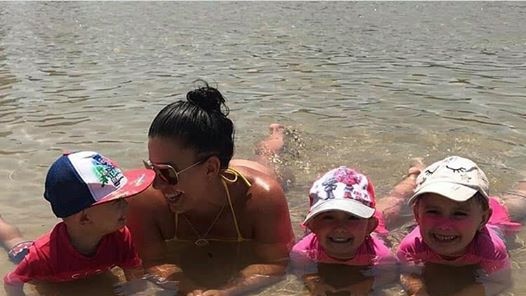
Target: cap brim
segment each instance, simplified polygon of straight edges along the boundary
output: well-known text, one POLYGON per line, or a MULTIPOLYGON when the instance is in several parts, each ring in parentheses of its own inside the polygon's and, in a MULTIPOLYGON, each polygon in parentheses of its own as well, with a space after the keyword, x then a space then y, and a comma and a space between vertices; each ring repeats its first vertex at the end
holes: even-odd
POLYGON ((320 213, 335 210, 344 211, 356 216, 363 218, 369 218, 373 216, 375 209, 367 206, 357 201, 350 199, 332 199, 334 200, 325 201, 318 206, 314 206, 309 213, 305 219, 303 223, 305 225, 314 217, 320 213))
MULTIPOLYGON (((479 192, 479 190, 475 188, 469 187, 461 184, 448 182, 433 182, 419 189, 408 201, 411 204, 415 202, 417 197, 423 194, 427 193, 431 193, 438 194, 452 200, 460 202, 466 201, 472 197, 475 193, 479 192)), ((480 192, 484 197, 488 198, 481 190, 480 192)))
POLYGON ((93 204, 91 205, 96 205, 108 202, 114 200, 122 198, 126 198, 140 193, 148 188, 152 184, 155 177, 155 171, 148 169, 137 169, 133 170, 129 170, 123 173, 127 180, 126 184, 122 187, 101 199, 93 204))

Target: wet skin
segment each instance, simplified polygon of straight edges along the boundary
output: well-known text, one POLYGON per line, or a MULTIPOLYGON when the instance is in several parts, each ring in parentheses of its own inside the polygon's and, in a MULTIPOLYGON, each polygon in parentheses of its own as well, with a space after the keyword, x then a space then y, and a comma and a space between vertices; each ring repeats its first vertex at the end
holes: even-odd
POLYGON ((372 218, 366 219, 355 216, 343 211, 339 211, 335 210, 321 213, 315 217, 309 224, 309 228, 315 233, 322 247, 329 256, 338 260, 347 260, 353 258, 357 250, 362 244, 367 236, 373 231, 377 224, 376 218, 372 218))
MULTIPOLYGON (((152 137, 148 142, 149 160, 154 164, 169 164, 178 172, 205 158, 203 162, 179 174, 178 184, 170 184, 157 177, 152 188, 130 199, 130 212, 127 223, 144 264, 150 272, 172 279, 181 280, 181 291, 190 292, 196 289, 206 290, 212 287, 196 286, 180 266, 167 261, 167 246, 165 241, 173 239, 176 233, 179 239, 194 242, 197 238, 196 232, 202 234, 207 233, 206 238, 233 240, 237 238, 232 211, 227 203, 226 192, 221 181, 221 174, 225 174, 218 157, 199 154, 192 149, 184 146, 175 139, 152 137), (179 217, 177 231, 175 225, 176 213, 179 217)), ((256 278, 261 275, 282 275, 285 269, 289 252, 293 241, 293 236, 287 203, 281 186, 275 179, 259 169, 260 164, 246 160, 242 162, 232 160, 231 165, 247 178, 252 185, 248 187, 240 178, 235 182, 227 182, 233 207, 242 237, 251 241, 257 261, 246 266, 236 273, 237 279, 223 286, 213 287, 233 295, 253 286, 258 286, 256 278)), ((235 175, 227 174, 228 179, 233 179, 235 175)), ((181 253, 177 256, 184 257, 190 255, 181 253)))
POLYGON ((84 210, 91 218, 93 222, 93 227, 99 231, 104 234, 111 233, 120 229, 126 225, 126 221, 128 205, 127 200, 122 198, 113 201, 94 206, 84 210))
POLYGON ((424 241, 433 251, 440 255, 445 259, 453 259, 462 256, 478 231, 482 229, 490 217, 490 210, 483 210, 481 205, 476 199, 472 198, 464 202, 457 202, 437 194, 429 193, 421 196, 414 208, 414 214, 424 241))

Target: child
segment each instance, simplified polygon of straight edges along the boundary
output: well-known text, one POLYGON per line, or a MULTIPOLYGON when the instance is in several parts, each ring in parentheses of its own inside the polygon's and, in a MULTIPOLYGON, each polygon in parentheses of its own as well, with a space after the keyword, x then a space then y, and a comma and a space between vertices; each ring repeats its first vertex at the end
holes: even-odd
POLYGON ((306 285, 313 295, 323 295, 327 292, 347 291, 354 295, 365 295, 382 283, 394 281, 398 275, 396 269, 396 261, 389 249, 379 237, 377 232, 386 232, 384 228, 378 229, 380 213, 375 211, 375 193, 373 185, 366 176, 352 169, 342 166, 328 172, 313 184, 309 194, 311 208, 303 224, 312 232, 295 244, 291 253, 291 259, 293 267, 301 272, 306 285), (358 268, 349 268, 344 271, 348 282, 343 288, 336 288, 321 277, 316 275, 321 266, 326 264, 332 264, 345 265, 358 268), (353 270, 362 272, 362 276, 356 281, 351 280, 353 270), (378 278, 380 268, 382 280, 378 278))
MULTIPOLYGON (((4 285, 7 295, 24 295, 23 288, 24 283, 32 280, 58 282, 76 280, 104 272, 115 266, 123 268, 127 278, 133 277, 134 273, 142 273, 141 261, 132 243, 130 232, 125 226, 126 222, 127 205, 126 198, 142 192, 152 183, 155 175, 153 171, 144 169, 122 172, 113 161, 95 152, 83 151, 63 155, 54 162, 47 173, 44 196, 50 203, 54 214, 64 220, 57 224, 51 231, 31 243, 22 242, 22 246, 15 246, 9 254, 11 259, 20 261, 15 270, 8 273, 4 278, 4 285)), ((18 230, 14 232, 4 225, 1 229, 7 229, 21 240, 18 230)), ((1 237, 13 239, 13 235, 3 235, 1 237)))
MULTIPOLYGON (((434 266, 475 266, 477 270, 475 282, 454 293, 461 295, 495 295, 510 285, 510 259, 505 245, 501 237, 504 234, 509 234, 517 231, 521 225, 510 221, 507 210, 496 197, 490 197, 488 179, 482 170, 471 160, 455 156, 451 156, 430 165, 417 177, 417 185, 414 195, 409 199, 418 226, 402 240, 396 255, 406 267, 417 267, 416 271, 408 269, 401 275, 402 283, 410 295, 427 295, 431 288, 424 285, 418 267, 425 263, 434 266)), ((447 285, 438 288, 443 292, 447 285)))

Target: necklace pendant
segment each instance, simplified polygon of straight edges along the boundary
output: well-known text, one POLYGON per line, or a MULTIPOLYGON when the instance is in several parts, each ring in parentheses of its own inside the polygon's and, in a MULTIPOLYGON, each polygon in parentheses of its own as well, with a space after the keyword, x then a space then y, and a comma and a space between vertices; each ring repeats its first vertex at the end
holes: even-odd
POLYGON ((199 238, 201 239, 197 239, 194 243, 195 245, 199 247, 203 247, 209 245, 209 241, 207 239, 199 238))

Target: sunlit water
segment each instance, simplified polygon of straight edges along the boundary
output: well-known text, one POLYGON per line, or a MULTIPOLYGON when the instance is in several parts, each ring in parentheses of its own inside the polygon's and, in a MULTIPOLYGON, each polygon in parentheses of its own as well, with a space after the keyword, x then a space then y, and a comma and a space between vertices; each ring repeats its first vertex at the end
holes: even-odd
MULTIPOLYGON (((526 109, 524 105, 526 86, 526 3, 508 3, 303 3, 299 2, 241 3, 79 3, 5 2, 0 5, 0 194, 1 214, 7 220, 18 225, 29 239, 49 230, 56 221, 42 195, 44 178, 48 166, 64 150, 88 149, 103 152, 126 168, 138 167, 146 156, 147 128, 156 113, 166 104, 182 96, 193 87, 192 80, 203 78, 219 88, 227 98, 236 127, 237 157, 252 157, 254 144, 266 134, 269 123, 280 122, 294 130, 291 148, 284 156, 285 166, 296 178, 287 194, 296 234, 301 235, 299 224, 307 210, 306 191, 317 174, 341 164, 357 167, 372 178, 380 196, 402 178, 412 157, 421 156, 429 163, 451 154, 466 156, 478 162, 489 176, 493 193, 503 192, 526 173, 526 109)), ((526 250, 519 245, 513 249, 515 287, 511 293, 518 295, 526 294, 526 285, 521 270, 526 260, 526 250)), ((266 295, 305 295, 301 282, 289 276, 287 280, 262 292, 266 295)), ((5 273, 12 266, 3 255, 0 259, 0 273, 5 273)))

